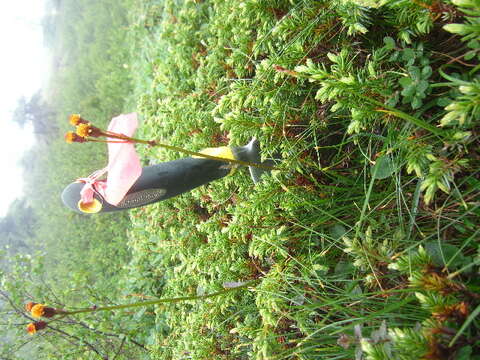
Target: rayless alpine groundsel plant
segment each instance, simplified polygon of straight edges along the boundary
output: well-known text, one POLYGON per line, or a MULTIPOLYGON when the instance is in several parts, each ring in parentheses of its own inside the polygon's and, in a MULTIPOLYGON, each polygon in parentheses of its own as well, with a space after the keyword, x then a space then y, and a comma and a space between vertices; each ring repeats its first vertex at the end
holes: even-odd
MULTIPOLYGON (((84 313, 91 313, 103 311, 111 311, 120 310, 138 307, 142 307, 160 304, 174 303, 186 301, 191 301, 202 300, 219 296, 225 295, 232 292, 250 287, 255 284, 258 280, 236 283, 224 283, 224 289, 210 294, 203 295, 185 296, 176 298, 156 299, 140 302, 125 304, 99 307, 95 306, 91 307, 72 311, 68 311, 49 307, 43 304, 32 302, 25 303, 25 309, 30 313, 33 318, 55 318, 51 321, 59 320, 64 317, 84 313)), ((48 327, 48 322, 42 321, 37 321, 27 325, 27 332, 32 335, 38 331, 48 327)))
POLYGON ((134 138, 120 133, 104 130, 93 125, 78 114, 72 114, 69 118, 70 124, 76 127, 76 132, 70 131, 65 134, 65 141, 68 143, 79 142, 77 143, 92 142, 117 143, 135 143, 161 147, 167 149, 183 153, 190 156, 200 157, 227 162, 237 165, 250 166, 267 170, 279 170, 276 168, 263 164, 215 156, 201 152, 196 152, 184 149, 179 147, 161 143, 156 140, 146 140, 134 138))

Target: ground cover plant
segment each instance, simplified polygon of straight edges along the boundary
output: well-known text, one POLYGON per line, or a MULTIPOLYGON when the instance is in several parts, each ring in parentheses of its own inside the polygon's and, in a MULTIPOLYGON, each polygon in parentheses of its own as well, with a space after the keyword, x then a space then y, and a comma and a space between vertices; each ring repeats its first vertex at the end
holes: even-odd
MULTIPOLYGON (((226 284, 256 281, 250 289, 196 302, 181 302, 63 323, 74 337, 64 348, 77 346, 63 357, 176 359, 476 359, 480 357, 479 311, 479 128, 480 104, 479 0, 434 1, 252 0, 241 1, 199 0, 134 0, 121 3, 128 15, 121 25, 111 27, 118 42, 112 42, 111 53, 126 49, 118 63, 107 58, 95 89, 84 93, 86 109, 95 109, 112 90, 116 100, 85 117, 105 119, 121 110, 137 110, 143 119, 137 135, 193 150, 222 145, 243 145, 254 136, 261 141, 263 158, 281 155, 280 169, 272 172, 262 183, 254 185, 245 170, 173 199, 132 211, 119 228, 115 218, 85 218, 75 215, 75 235, 94 250, 90 263, 102 258, 101 251, 118 250, 123 256, 99 263, 98 271, 110 270, 116 277, 96 279, 85 298, 67 293, 57 303, 87 307, 93 303, 109 304, 215 293, 226 284), (100 236, 95 241, 81 232, 94 222, 100 236), (115 242, 109 242, 105 225, 117 230, 115 242), (111 85, 123 83, 123 91, 111 85), (112 246, 93 246, 93 242, 112 246)), ((182 155, 153 147, 138 147, 144 165, 174 159, 182 155)), ((33 267, 38 274, 43 270, 23 257, 10 279, 33 267)), ((66 123, 66 112, 83 112, 68 95, 60 119, 66 123)), ((73 271, 78 280, 95 276, 87 269, 73 271)), ((54 301, 44 287, 33 292, 37 296, 54 301)), ((80 259, 85 252, 79 248, 71 260, 80 259)), ((56 250, 56 258, 65 259, 62 250, 56 250)), ((39 344, 46 355, 53 348, 39 344)), ((60 335, 47 332, 46 341, 60 335)), ((75 266, 66 261, 63 272, 75 266)), ((10 292, 19 284, 10 281, 10 292)), ((88 154, 81 163, 88 168, 88 154)), ((72 281, 67 275, 60 284, 72 281)), ((26 294, 18 292, 16 301, 26 294)))
MULTIPOLYGON (((255 187, 244 172, 175 199, 132 212, 130 240, 134 258, 161 283, 161 292, 166 296, 214 291, 224 282, 262 279, 253 291, 203 303, 181 304, 156 310, 155 324, 148 341, 154 358, 246 358, 359 359, 468 358, 478 351, 478 279, 478 89, 478 3, 388 1, 374 8, 360 2, 325 1, 140 1, 135 32, 139 55, 132 65, 137 76, 138 109, 145 118, 140 131, 145 138, 156 137, 197 150, 211 145, 242 144, 254 136, 261 140, 265 159, 281 152, 283 168, 255 187)), ((176 158, 176 154, 154 149, 142 149, 145 162, 176 158)))

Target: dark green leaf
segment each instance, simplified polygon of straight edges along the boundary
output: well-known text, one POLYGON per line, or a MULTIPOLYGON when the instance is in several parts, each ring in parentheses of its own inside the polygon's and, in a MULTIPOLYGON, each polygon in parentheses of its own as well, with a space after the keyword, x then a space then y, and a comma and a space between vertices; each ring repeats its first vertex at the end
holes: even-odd
POLYGON ((471 360, 471 355, 473 350, 472 350, 471 346, 467 346, 469 345, 463 347, 457 352, 456 357, 457 360, 471 360))
POLYGON ((431 257, 433 261, 436 266, 443 267, 448 264, 451 269, 458 267, 465 263, 466 259, 464 255, 460 252, 458 252, 459 248, 451 244, 442 243, 441 245, 436 241, 430 241, 425 244, 425 248, 427 252, 431 257))
POLYGON ((394 39, 391 37, 385 37, 383 40, 386 48, 389 50, 391 50, 395 48, 396 46, 394 39))
POLYGON ((427 90, 429 86, 429 82, 425 80, 422 80, 417 84, 416 89, 417 96, 424 95, 423 93, 427 90))
POLYGON ((377 159, 375 165, 371 167, 371 171, 372 177, 373 175, 375 179, 384 179, 391 176, 395 171, 395 166, 393 161, 391 157, 387 155, 384 155, 377 159))
POLYGON ((422 70, 422 74, 421 72, 422 78, 425 78, 423 79, 428 78, 431 76, 432 72, 432 68, 429 66, 424 66, 422 70))
POLYGON ((336 224, 330 228, 330 234, 333 240, 339 240, 347 233, 347 229, 341 224, 336 224))
POLYGON ((476 53, 475 51, 469 51, 471 52, 467 52, 467 53, 464 57, 464 59, 468 61, 469 60, 473 59, 475 57, 476 53))
POLYGON ((421 107, 422 103, 422 102, 421 98, 420 98, 416 96, 415 96, 412 101, 411 103, 412 109, 417 109, 421 107))
POLYGON ((403 50, 402 57, 403 60, 406 61, 414 59, 415 55, 414 50, 409 48, 407 48, 403 50))
POLYGON ((413 84, 411 84, 402 91, 401 94, 406 97, 412 97, 416 92, 416 86, 413 84))
POLYGON ((400 85, 405 88, 412 84, 413 80, 411 78, 407 77, 402 77, 399 81, 400 85))
POLYGON ((437 99, 437 105, 443 107, 444 107, 450 104, 453 100, 451 98, 447 97, 441 97, 437 99))
POLYGON ((408 71, 411 77, 414 81, 416 81, 420 80, 421 76, 421 73, 419 68, 415 66, 410 66, 408 69, 408 71))

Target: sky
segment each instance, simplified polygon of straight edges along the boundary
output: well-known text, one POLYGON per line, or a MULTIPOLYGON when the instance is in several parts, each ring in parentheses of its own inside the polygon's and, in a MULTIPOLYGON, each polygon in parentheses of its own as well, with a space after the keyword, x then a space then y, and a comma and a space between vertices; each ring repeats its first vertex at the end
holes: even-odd
POLYGON ((46 79, 46 75, 48 68, 48 60, 47 51, 43 46, 42 29, 40 25, 45 6, 43 0, 16 0, 14 1, 0 1, 0 44, 1 48, 0 65, 0 132, 1 136, 0 147, 0 217, 5 215, 11 202, 23 194, 23 187, 22 172, 18 164, 23 154, 35 142, 30 129, 22 129, 10 120, 17 103, 17 99, 23 95, 28 99, 41 88, 42 84, 46 79))

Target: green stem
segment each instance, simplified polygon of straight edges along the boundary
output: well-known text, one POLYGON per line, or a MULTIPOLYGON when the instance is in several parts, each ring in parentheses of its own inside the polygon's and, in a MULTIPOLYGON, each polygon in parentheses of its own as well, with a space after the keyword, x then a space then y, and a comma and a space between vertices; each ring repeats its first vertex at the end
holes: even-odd
POLYGON ((417 215, 418 210, 418 206, 421 192, 421 186, 424 180, 420 179, 419 179, 416 186, 414 193, 410 215, 409 228, 408 226, 407 240, 410 240, 411 235, 415 224, 415 220, 417 215))
MULTIPOLYGON (((145 144, 151 146, 158 146, 166 149, 175 151, 183 153, 192 156, 200 157, 226 162, 233 163, 238 165, 249 166, 271 171, 272 170, 281 170, 271 166, 234 159, 231 159, 209 155, 197 152, 186 150, 182 148, 166 144, 160 143, 154 140, 149 141, 126 136, 127 135, 119 134, 112 132, 106 131, 105 135, 111 138, 119 139, 128 142, 145 144)), ((104 142, 116 142, 107 140, 104 142)))
POLYGON ((254 280, 246 283, 240 286, 232 288, 228 288, 224 290, 205 295, 185 296, 176 298, 158 299, 128 304, 108 306, 94 308, 90 308, 73 311, 66 311, 61 314, 68 315, 72 315, 76 314, 93 312, 102 311, 109 311, 130 308, 147 306, 166 303, 174 303, 184 301, 205 299, 222 295, 235 291, 246 288, 259 280, 254 280))
POLYGON ((178 147, 161 143, 155 142, 157 141, 152 141, 151 146, 158 146, 166 149, 175 151, 183 153, 192 156, 201 157, 221 161, 228 162, 240 165, 246 166, 250 166, 259 168, 267 170, 280 170, 280 169, 266 165, 262 164, 254 163, 249 162, 235 159, 231 159, 214 156, 188 150, 178 147))
POLYGON ((98 139, 90 137, 88 137, 85 139, 89 142, 109 143, 128 143, 131 141, 123 140, 116 141, 114 140, 110 140, 98 139))
POLYGON ((273 170, 281 170, 281 169, 274 167, 262 164, 255 163, 243 161, 242 160, 232 159, 214 156, 192 151, 187 150, 182 148, 153 141, 149 141, 140 139, 132 138, 126 138, 114 137, 117 139, 123 139, 119 141, 111 140, 106 140, 91 138, 86 138, 91 142, 114 143, 140 143, 145 144, 151 146, 156 146, 175 151, 180 152, 192 156, 201 157, 215 160, 220 161, 227 162, 239 165, 255 167, 270 171, 273 170))

